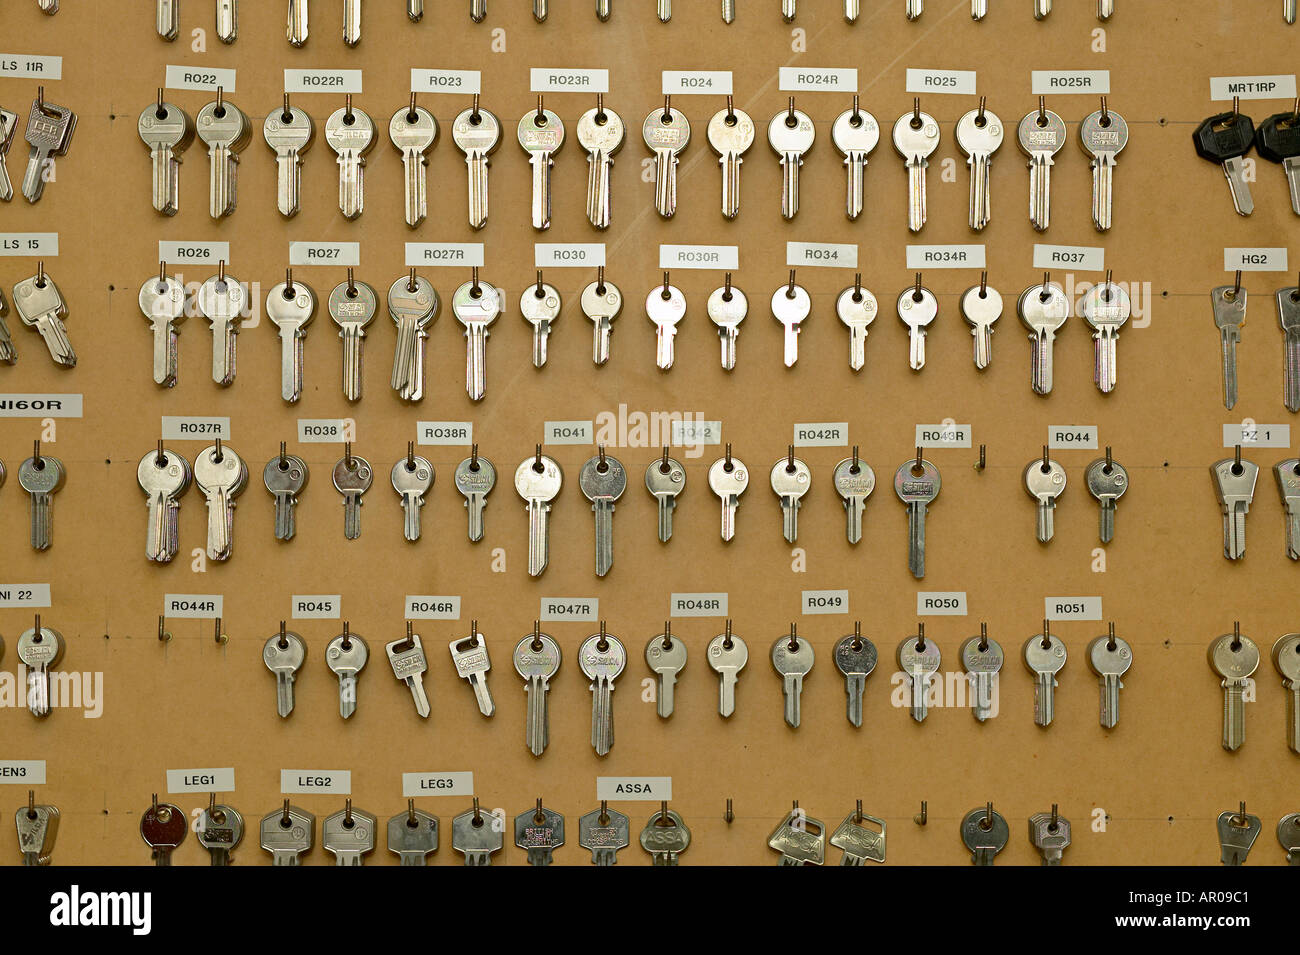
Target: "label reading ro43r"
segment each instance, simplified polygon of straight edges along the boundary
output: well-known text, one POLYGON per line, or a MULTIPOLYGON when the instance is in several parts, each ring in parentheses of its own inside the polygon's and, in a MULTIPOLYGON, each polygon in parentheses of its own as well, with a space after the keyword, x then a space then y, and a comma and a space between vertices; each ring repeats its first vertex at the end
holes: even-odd
POLYGON ((205 793, 230 793, 235 791, 235 774, 233 766, 224 768, 172 769, 166 770, 167 793, 172 794, 205 793))
POLYGON ((331 93, 363 93, 363 78, 361 69, 317 69, 285 68, 284 73, 284 93, 326 92, 331 93))
POLYGON ((1098 596, 1076 596, 1072 597, 1045 597, 1045 618, 1049 620, 1083 620, 1098 621, 1102 619, 1102 598, 1098 596))
POLYGON ((673 593, 670 597, 670 617, 724 617, 728 615, 728 595, 725 591, 714 593, 673 593))
POLYGON ((452 70, 411 68, 411 92, 448 92, 466 94, 481 93, 481 72, 477 70, 452 70))
POLYGON ((559 444, 580 445, 591 444, 594 440, 594 427, 592 421, 546 421, 544 427, 544 444, 559 444))
POLYGON ((915 445, 922 448, 970 448, 972 444, 972 426, 967 424, 941 423, 939 424, 917 424, 915 432, 915 445))
POLYGON ((46 784, 46 760, 0 760, 0 784, 18 784, 32 786, 41 786, 46 784))
POLYGON ((853 93, 858 91, 858 70, 853 68, 781 67, 779 71, 779 89, 784 92, 817 91, 835 91, 853 93))
POLYGON ((338 266, 351 266, 355 267, 360 265, 360 242, 295 241, 290 243, 289 253, 290 265, 297 266, 323 265, 338 266))
POLYGON ((185 594, 166 594, 164 600, 164 616, 171 618, 202 619, 214 619, 223 616, 223 595, 185 594))
POLYGON ((597 799, 603 801, 642 801, 659 802, 672 800, 672 777, 597 777, 597 799))
POLYGON ((158 244, 158 261, 173 264, 196 263, 210 263, 215 267, 219 261, 231 262, 230 243, 226 241, 204 241, 160 240, 158 244))
POLYGON ((482 267, 484 263, 484 247, 482 243, 408 242, 405 246, 405 263, 407 267, 436 266, 467 267, 482 267))
POLYGON ((540 603, 540 620, 552 622, 577 622, 598 621, 599 601, 594 597, 568 598, 564 597, 542 597, 540 603))
POLYGON ((417 425, 417 442, 422 445, 467 446, 472 444, 473 427, 471 422, 438 421, 419 421, 417 425))
POLYGON ((406 595, 404 615, 409 619, 438 620, 459 620, 461 597, 452 595, 406 595))
POLYGON ((856 268, 858 263, 858 246, 853 244, 814 243, 810 242, 787 242, 787 265, 791 267, 825 267, 856 268))
POLYGON ((1224 271, 1289 272, 1287 248, 1224 248, 1224 271))
POLYGON ((0 394, 0 418, 81 418, 83 414, 83 394, 0 394))
POLYGON ((200 440, 220 438, 224 440, 230 440, 230 418, 214 416, 161 416, 161 437, 165 440, 200 440))
POLYGON ((62 78, 62 56, 0 53, 0 77, 27 78, 36 78, 48 80, 57 80, 62 78))
POLYGON ((671 422, 671 442, 673 446, 698 447, 702 445, 716 445, 721 443, 722 422, 688 419, 679 420, 675 419, 671 422))
POLYGON ((967 592, 917 592, 917 616, 967 616, 967 592))
POLYGON ((355 441, 355 422, 350 419, 298 419, 298 440, 302 443, 335 443, 347 441, 355 441))
POLYGON ((167 89, 180 90, 216 91, 219 86, 226 96, 236 92, 236 70, 232 68, 225 68, 167 65, 165 73, 165 85, 167 89))
POLYGON ((58 233, 0 233, 0 255, 11 257, 24 257, 29 256, 46 258, 57 257, 59 248, 58 233))
POLYGON ((738 270, 738 246, 677 245, 660 245, 660 269, 687 269, 738 270))
POLYGON ((1049 270, 1065 267, 1088 271, 1102 271, 1105 267, 1104 248, 1096 247, 1065 246, 1042 244, 1034 244, 1033 264, 1036 269, 1049 270))
POLYGON ((1074 448, 1092 450, 1099 448, 1098 431, 1098 426, 1078 425, 1048 425, 1048 448, 1053 449, 1061 449, 1074 448))
POLYGON ((291 599, 291 618, 296 619, 338 619, 341 615, 341 595, 336 594, 328 595, 293 595, 291 599))
POLYGON ((286 769, 281 771, 281 793, 285 795, 316 793, 351 795, 351 772, 347 770, 296 770, 286 769))
POLYGON ((974 95, 976 91, 976 71, 917 69, 906 69, 906 92, 911 93, 940 93, 974 95))
POLYGON ((912 271, 931 269, 981 269, 985 267, 986 253, 984 244, 950 244, 948 245, 908 245, 906 249, 907 268, 912 271))
POLYGON ((609 93, 609 71, 605 69, 549 68, 532 68, 530 72, 531 92, 561 92, 574 91, 592 93, 609 93))
POLYGON ((821 422, 817 423, 796 423, 793 427, 793 444, 797 447, 839 447, 848 445, 847 422, 821 422))
POLYGON ((803 591, 801 601, 803 614, 848 614, 848 590, 817 590, 815 591, 803 591))
POLYGON ((439 795, 444 796, 472 797, 475 793, 473 778, 473 773, 468 771, 456 772, 430 772, 402 773, 403 797, 408 798, 439 795))
POLYGON ((1237 445, 1265 448, 1289 448, 1291 444, 1290 435, 1290 426, 1286 424, 1259 424, 1252 421, 1235 424, 1226 424, 1222 426, 1224 448, 1231 448, 1237 445))
POLYGON ((47 583, 39 584, 0 584, 0 608, 42 608, 51 606, 51 586, 47 583))
POLYGON ((663 95, 695 94, 728 95, 733 93, 733 77, 731 71, 687 71, 665 70, 662 74, 662 91, 663 95))
POLYGON ((606 264, 606 249, 604 243, 535 243, 535 268, 541 269, 571 267, 595 268, 606 264))

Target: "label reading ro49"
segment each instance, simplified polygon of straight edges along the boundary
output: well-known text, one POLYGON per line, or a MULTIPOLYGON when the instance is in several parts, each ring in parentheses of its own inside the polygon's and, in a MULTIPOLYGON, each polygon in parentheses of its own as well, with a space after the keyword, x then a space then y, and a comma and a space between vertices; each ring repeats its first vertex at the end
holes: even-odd
POLYGON ((802 591, 802 613, 806 615, 813 614, 848 614, 848 590, 817 590, 817 591, 802 591))

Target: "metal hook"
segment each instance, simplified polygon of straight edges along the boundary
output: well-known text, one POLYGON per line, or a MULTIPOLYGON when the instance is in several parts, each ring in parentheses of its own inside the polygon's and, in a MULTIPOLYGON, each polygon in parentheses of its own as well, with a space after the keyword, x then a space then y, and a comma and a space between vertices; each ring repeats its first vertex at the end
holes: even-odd
POLYGON ((36 285, 40 288, 44 288, 46 284, 46 277, 43 262, 43 260, 38 260, 37 277, 36 285))
POLYGON ((916 650, 919 652, 925 652, 927 645, 925 634, 925 626, 923 622, 918 622, 918 628, 916 650))
POLYGON ((796 270, 792 268, 789 271, 789 279, 787 289, 785 294, 788 299, 793 299, 795 296, 796 270))
POLYGON ((219 117, 224 117, 225 113, 224 100, 224 88, 218 85, 216 92, 216 104, 214 112, 219 117))
POLYGON ((922 447, 917 446, 914 467, 914 471, 921 471, 923 467, 922 447))
POLYGON ((861 625, 860 621, 855 621, 854 626, 854 638, 852 646, 855 651, 862 650, 861 625))
POLYGON ((417 824, 417 819, 415 813, 414 798, 408 798, 408 826, 415 827, 417 824))
POLYGON ((346 651, 350 650, 352 645, 350 627, 350 621, 343 621, 343 627, 342 638, 343 636, 342 648, 346 651))
POLYGON ((471 269, 471 295, 477 298, 482 295, 482 288, 479 281, 479 267, 473 266, 471 269))
POLYGON ((1051 643, 1050 620, 1044 618, 1043 623, 1043 639, 1041 645, 1043 649, 1050 649, 1051 643))
POLYGON ((855 93, 853 97, 851 115, 851 121, 855 126, 861 124, 860 105, 860 99, 859 95, 855 93))
POLYGON ((1054 802, 1051 807, 1051 819, 1049 827, 1051 831, 1055 832, 1059 827, 1059 817, 1058 804, 1054 802))
POLYGON ((1234 96, 1232 100, 1232 122, 1236 121, 1240 113, 1240 96, 1234 96))
POLYGON ((855 474, 859 473, 860 469, 859 456, 859 445, 854 445, 852 449, 852 457, 851 472, 855 474))
POLYGON ((40 440, 34 440, 33 445, 33 464, 39 469, 44 468, 44 461, 40 452, 40 440))
POLYGON ((216 617, 214 623, 214 634, 215 642, 221 645, 225 645, 228 641, 228 635, 222 631, 222 617, 216 617))
POLYGON ((602 826, 608 825, 610 819, 608 811, 608 800, 600 800, 600 813, 599 820, 602 826))
POLYGON ((160 468, 165 466, 168 462, 167 458, 164 452, 163 440, 160 438, 157 443, 156 448, 155 465, 160 468))
POLYGON ((292 822, 290 814, 290 800, 286 797, 283 802, 283 809, 281 821, 281 826, 287 828, 292 822))
POLYGON ((476 125, 481 122, 480 101, 480 94, 476 93, 472 95, 471 120, 476 125))
POLYGON ((987 296, 987 280, 988 274, 987 270, 982 270, 981 273, 979 292, 980 297, 983 298, 987 296))
POLYGON ((787 473, 793 473, 795 469, 794 445, 788 445, 787 463, 786 468, 787 473))
POLYGON ((286 649, 288 646, 286 624, 286 620, 279 620, 279 637, 278 646, 282 649, 286 649))
POLYGON ((1234 298, 1239 295, 1241 291, 1242 275, 1243 275, 1242 270, 1236 270, 1235 272, 1233 294, 1234 298))
POLYGON ((724 647, 729 650, 734 646, 732 624, 731 618, 727 618, 725 622, 724 631, 724 647))
POLYGON ((1107 446, 1105 450, 1105 461, 1104 470, 1107 474, 1111 473, 1113 467, 1112 446, 1107 446))
POLYGON ((1040 127, 1046 125, 1047 121, 1045 105, 1045 96, 1041 95, 1039 97, 1039 105, 1038 110, 1039 114, 1038 123, 1040 127))
POLYGON ((165 616, 161 614, 158 617, 158 640, 161 642, 166 642, 170 641, 172 637, 171 633, 165 630, 165 616))
POLYGON ((604 125, 607 121, 607 115, 604 110, 603 105, 603 93, 596 93, 596 108, 595 119, 599 125, 604 125))
POLYGON ((355 469, 354 458, 352 454, 352 445, 350 441, 345 441, 345 453, 344 458, 346 468, 350 471, 355 469))
POLYGON ((986 123, 986 96, 980 96, 976 120, 976 125, 982 128, 986 123))
POLYGON ((1234 446, 1234 462, 1233 469, 1234 473, 1240 473, 1242 465, 1241 446, 1239 443, 1234 446))
POLYGON ((788 99, 788 112, 786 122, 786 126, 789 128, 795 128, 797 121, 795 114, 794 97, 790 96, 788 99))
POLYGON ((539 298, 543 298, 545 294, 543 288, 543 271, 540 269, 536 269, 536 283, 534 293, 535 297, 539 298))
POLYGON ((536 800, 534 818, 535 823, 540 825, 545 822, 546 818, 542 811, 542 798, 538 797, 536 800))
POLYGON ((978 647, 981 652, 985 652, 989 649, 989 644, 987 632, 987 622, 981 622, 980 627, 980 640, 978 647))
POLYGON ((862 299, 862 274, 858 271, 855 275, 853 300, 859 303, 862 299))
POLYGON ((922 272, 916 272, 914 281, 913 300, 919 303, 922 299, 922 272))
POLYGON ((1240 621, 1234 621, 1233 628, 1233 641, 1231 646, 1234 651, 1239 650, 1241 646, 1241 642, 1240 621))
POLYGON ((352 101, 352 94, 345 94, 345 105, 344 122, 350 126, 355 120, 355 116, 352 101))
POLYGON ((790 629, 790 638, 788 646, 791 652, 797 651, 799 646, 796 623, 791 622, 790 629))
POLYGON ((407 445, 406 464, 406 468, 408 472, 415 470, 414 445, 415 447, 414 441, 408 441, 407 445))
POLYGON ((860 798, 856 800, 854 817, 855 821, 860 824, 863 820, 864 815, 863 808, 863 802, 860 798))
POLYGON ((156 115, 158 119, 163 119, 167 113, 165 109, 164 98, 164 87, 158 87, 157 92, 156 115))
POLYGON ((661 802, 659 817, 659 825, 668 825, 670 821, 667 815, 667 808, 668 804, 666 800, 661 802))
POLYGON ((982 824, 985 829, 991 828, 992 824, 992 820, 993 804, 991 800, 986 803, 984 819, 982 824))
POLYGON ((606 290, 605 279, 605 266, 602 265, 597 267, 597 285, 596 290, 598 295, 604 295, 606 290))
POLYGON ((668 124, 672 122, 671 101, 671 96, 666 94, 664 100, 664 111, 661 117, 661 122, 664 124, 668 124))
POLYGON ((928 821, 928 802, 925 800, 921 800, 920 808, 920 812, 914 816, 914 822, 920 826, 925 826, 928 821))
POLYGON ((599 639, 596 647, 603 653, 608 649, 609 645, 606 627, 606 620, 599 620, 599 639))
POLYGON ((663 283, 661 289, 661 298, 666 301, 671 300, 671 294, 669 290, 670 284, 670 272, 665 269, 663 277, 663 283))
POLYGON ((283 101, 282 120, 284 123, 288 123, 292 121, 292 116, 290 104, 290 94, 286 91, 283 95, 283 101))
POLYGON ((480 468, 478 454, 478 444, 474 443, 471 447, 471 454, 469 467, 471 471, 477 472, 480 468))
POLYGON ((294 297, 296 294, 296 290, 293 282, 292 273, 292 268, 286 268, 286 287, 285 291, 286 299, 294 297))
POLYGON ((165 260, 160 260, 159 279, 159 292, 165 290, 166 286, 166 264, 165 260))
POLYGON ((725 445, 724 460, 724 470, 730 472, 734 467, 732 455, 732 446, 730 442, 725 445))
POLYGON ((920 103, 919 97, 914 97, 913 114, 910 124, 914 129, 918 128, 922 125, 920 103))
POLYGON ((214 453, 213 457, 216 462, 220 463, 223 459, 224 453, 222 439, 218 437, 214 439, 214 453))
POLYGON ((1108 106, 1107 97, 1103 95, 1100 98, 1100 118, 1102 126, 1109 126, 1111 121, 1108 106))
POLYGON ((539 473, 543 471, 544 467, 542 461, 542 444, 536 444, 535 460, 532 468, 539 473))
POLYGON ((724 282, 723 299, 729 302, 732 298, 732 273, 728 271, 724 273, 724 282))
POLYGON ((979 447, 979 458, 975 466, 977 471, 984 471, 986 468, 986 445, 982 443, 979 447))
POLYGON ((410 293, 414 293, 418 287, 416 281, 416 271, 414 267, 411 267, 408 272, 407 291, 410 293))
POLYGON ((670 650, 673 645, 673 641, 671 629, 671 619, 665 622, 664 632, 663 635, 664 639, 662 643, 663 649, 670 650))
POLYGON ((733 125, 736 121, 736 115, 734 109, 734 100, 733 96, 729 94, 726 98, 726 111, 727 109, 726 122, 733 125))
POLYGON ((729 797, 726 800, 723 820, 729 825, 733 822, 735 817, 733 803, 733 799, 729 797))
POLYGON ((1107 649, 1111 651, 1115 650, 1117 646, 1116 640, 1115 627, 1114 623, 1111 621, 1108 625, 1108 636, 1107 649))
POLYGON ((535 652, 541 651, 544 646, 540 638, 540 621, 535 618, 532 634, 532 640, 529 647, 535 652))
POLYGON ((418 118, 416 111, 416 99, 417 95, 415 91, 412 91, 410 96, 409 107, 407 118, 408 122, 414 124, 418 118))
POLYGON ((343 823, 346 828, 351 828, 354 824, 354 819, 352 809, 352 801, 350 797, 345 799, 345 813, 343 823))
POLYGON ((30 789, 28 791, 28 818, 36 818, 36 813, 34 807, 34 790, 30 789))
POLYGON ((1043 473, 1048 473, 1050 470, 1050 464, 1049 449, 1047 445, 1043 445, 1042 458, 1042 469, 1043 473))

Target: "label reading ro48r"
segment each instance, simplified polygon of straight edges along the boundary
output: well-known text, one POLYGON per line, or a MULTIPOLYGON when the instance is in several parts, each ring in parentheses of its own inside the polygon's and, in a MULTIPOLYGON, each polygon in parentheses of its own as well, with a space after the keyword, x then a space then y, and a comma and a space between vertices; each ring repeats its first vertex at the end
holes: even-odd
POLYGON ((475 794, 473 778, 473 773, 468 771, 458 772, 434 772, 402 773, 403 797, 410 798, 433 795, 471 797, 475 794))
POLYGON ((970 448, 972 444, 972 426, 967 424, 941 423, 939 424, 917 424, 915 432, 915 445, 922 448, 970 448))
POLYGON ((341 615, 341 595, 336 594, 328 595, 293 595, 291 599, 291 618, 296 619, 338 619, 341 615))
POLYGON ((848 590, 817 590, 815 591, 803 591, 801 602, 803 614, 848 614, 848 590))
POLYGON ((713 593, 672 593, 670 599, 670 617, 724 617, 728 615, 728 595, 725 591, 713 593))
POLYGON ((1045 618, 1049 620, 1083 620, 1098 621, 1102 619, 1102 598, 1098 596, 1076 596, 1072 597, 1045 597, 1045 618))
POLYGON ((39 584, 0 584, 0 608, 42 608, 51 606, 51 586, 47 583, 39 584))
POLYGON ((409 619, 440 620, 459 620, 461 597, 448 595, 406 595, 404 615, 409 619))
POLYGON ((1097 426, 1081 425, 1049 425, 1048 432, 1048 448, 1053 449, 1063 449, 1072 448, 1094 450, 1099 447, 1098 432, 1097 426))
POLYGON ((540 620, 552 622, 578 622, 595 621, 599 619, 599 600, 594 597, 542 597, 540 603, 540 620))
POLYGON ((594 440, 594 427, 592 421, 546 421, 544 427, 544 444, 563 444, 580 445, 591 444, 594 440))
POLYGON ((917 592, 917 615, 922 616, 964 616, 968 614, 966 592, 917 592))
POLYGON ((793 427, 793 444, 797 447, 840 447, 848 445, 847 422, 822 422, 818 423, 796 423, 793 427))

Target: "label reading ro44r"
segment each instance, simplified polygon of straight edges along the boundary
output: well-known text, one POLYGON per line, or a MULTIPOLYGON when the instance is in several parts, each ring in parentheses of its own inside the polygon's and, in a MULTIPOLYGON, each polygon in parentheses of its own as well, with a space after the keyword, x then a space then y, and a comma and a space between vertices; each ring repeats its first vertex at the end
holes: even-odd
POLYGON ((164 600, 164 616, 171 618, 214 619, 223 616, 223 595, 189 594, 166 594, 164 600))

